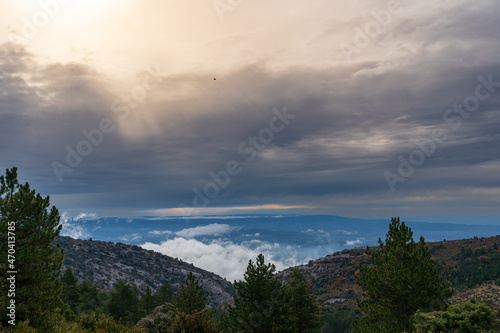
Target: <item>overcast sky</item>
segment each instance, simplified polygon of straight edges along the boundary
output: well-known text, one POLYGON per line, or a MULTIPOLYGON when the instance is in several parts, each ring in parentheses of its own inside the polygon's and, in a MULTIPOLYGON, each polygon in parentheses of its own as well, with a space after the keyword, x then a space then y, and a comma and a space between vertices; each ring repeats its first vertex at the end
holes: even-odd
POLYGON ((43 195, 51 195, 52 203, 72 217, 82 213, 113 216, 261 213, 330 214, 357 217, 425 216, 439 214, 500 215, 500 3, 495 0, 350 1, 146 0, 65 0, 0 0, 0 170, 17 165, 21 181, 27 181, 43 195))

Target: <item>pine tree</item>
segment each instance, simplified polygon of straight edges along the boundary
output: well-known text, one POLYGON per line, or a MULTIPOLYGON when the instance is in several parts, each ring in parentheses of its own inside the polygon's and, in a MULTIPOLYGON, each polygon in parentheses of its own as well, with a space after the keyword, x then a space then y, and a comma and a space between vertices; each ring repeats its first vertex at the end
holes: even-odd
POLYGON ((83 281, 78 287, 78 292, 80 296, 80 303, 77 308, 77 313, 80 314, 82 313, 89 314, 94 312, 98 314, 105 313, 106 311, 106 305, 108 302, 108 296, 109 292, 102 291, 98 289, 95 285, 87 281, 83 281))
POLYGON ((79 292, 78 280, 73 274, 72 270, 70 268, 66 269, 61 278, 61 281, 63 285, 62 300, 67 304, 74 314, 77 314, 78 309, 77 308, 81 302, 81 298, 79 292))
POLYGON ((417 310, 430 310, 440 308, 451 295, 453 291, 444 284, 423 237, 422 236, 417 244, 413 239, 413 232, 398 218, 392 218, 385 244, 379 239, 380 250, 371 250, 367 248, 367 253, 371 256, 372 266, 360 266, 361 274, 356 277, 358 285, 362 286, 364 299, 358 301, 358 307, 368 315, 355 321, 355 331, 360 332, 399 332, 410 331, 412 327, 412 317, 417 310))
POLYGON ((250 260, 244 275, 244 281, 240 281, 233 283, 238 294, 234 298, 234 306, 229 307, 223 319, 223 325, 226 332, 253 332, 260 333, 277 332, 277 329, 280 325, 281 307, 286 297, 283 290, 281 282, 274 277, 276 269, 275 265, 271 264, 265 264, 264 257, 261 253, 257 258, 255 264, 250 260))
POLYGON ((152 295, 152 291, 148 284, 145 290, 145 291, 141 293, 142 298, 141 299, 140 304, 144 315, 148 315, 154 308, 154 296, 152 295))
MULTIPOLYGON (((7 169, 5 176, 0 176, 0 251, 1 255, 0 264, 0 306, 5 310, 7 300, 7 270, 17 270, 16 279, 15 301, 16 307, 16 321, 22 321, 28 319, 33 326, 44 329, 47 320, 53 313, 62 308, 63 304, 60 297, 62 289, 59 277, 64 255, 58 244, 52 247, 51 244, 59 234, 62 228, 58 210, 53 206, 49 212, 50 200, 48 196, 44 198, 31 189, 29 183, 19 184, 17 176, 17 168, 13 167, 11 170, 7 169), (15 261, 7 262, 7 252, 9 248, 15 249, 15 261), (15 246, 8 244, 8 236, 15 237, 15 246)), ((0 320, 6 321, 5 311, 2 311, 0 320)))
POLYGON ((191 272, 187 276, 185 283, 186 284, 181 286, 174 298, 174 307, 177 312, 171 326, 168 331, 172 333, 194 332, 205 333, 213 333, 217 332, 216 326, 212 318, 214 311, 205 309, 209 303, 207 299, 208 295, 202 288, 202 287, 191 272))
POLYGON ((191 314, 195 312, 204 310, 208 303, 207 299, 208 295, 202 288, 202 287, 191 272, 187 275, 187 280, 185 281, 185 285, 181 285, 180 289, 174 298, 174 305, 177 311, 189 314, 191 314))
POLYGON ((291 272, 286 285, 284 285, 285 303, 281 306, 282 314, 280 322, 281 327, 280 330, 286 332, 295 332, 297 333, 312 332, 321 325, 321 309, 315 302, 316 296, 310 293, 312 288, 307 283, 305 274, 301 270, 294 268, 291 272))
POLYGON ((139 300, 137 294, 137 286, 130 286, 124 279, 120 279, 114 286, 110 294, 110 298, 108 308, 109 314, 113 316, 117 320, 123 319, 122 320, 127 323, 136 323, 139 319, 138 306, 139 300))
POLYGON ((162 305, 166 303, 171 303, 173 296, 172 288, 171 288, 170 284, 165 284, 160 287, 160 289, 157 293, 153 295, 154 299, 153 300, 153 308, 162 305))

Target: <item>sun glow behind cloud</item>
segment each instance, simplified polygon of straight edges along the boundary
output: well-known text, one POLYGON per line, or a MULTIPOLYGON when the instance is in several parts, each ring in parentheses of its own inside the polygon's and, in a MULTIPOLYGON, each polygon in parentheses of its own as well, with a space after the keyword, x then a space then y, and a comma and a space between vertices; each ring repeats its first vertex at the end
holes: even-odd
POLYGON ((248 206, 232 207, 196 207, 174 208, 157 209, 139 212, 145 215, 166 216, 187 216, 185 217, 194 216, 213 215, 222 214, 236 214, 255 213, 255 211, 261 211, 271 213, 289 212, 293 214, 294 210, 319 208, 319 207, 303 205, 290 206, 275 204, 269 204, 265 205, 248 206))
MULTIPOLYGON (((291 6, 285 1, 277 1, 262 8, 262 4, 247 3, 238 8, 239 12, 233 13, 233 17, 221 22, 211 2, 157 1, 144 2, 136 0, 82 1, 73 0, 52 9, 52 16, 27 43, 31 50, 43 56, 49 61, 73 61, 77 59, 96 65, 98 70, 113 75, 128 76, 152 64, 159 64, 171 73, 180 73, 197 69, 219 74, 258 61, 265 60, 275 68, 307 63, 308 66, 322 66, 326 60, 327 52, 322 55, 323 61, 319 61, 320 54, 304 48, 303 41, 315 34, 318 27, 317 21, 331 20, 332 14, 340 16, 349 7, 341 3, 319 2, 314 5, 304 3, 291 6), (297 25, 295 20, 273 20, 273 25, 268 24, 277 10, 288 17, 310 14, 317 18, 306 25, 297 25), (281 40, 278 45, 274 40, 281 40)), ((15 8, 0 14, 0 18, 6 18, 14 29, 22 28, 25 18, 32 20, 33 16, 43 10, 38 1, 22 0, 16 2, 15 8)), ((331 60, 339 52, 330 52, 327 59, 331 60)))

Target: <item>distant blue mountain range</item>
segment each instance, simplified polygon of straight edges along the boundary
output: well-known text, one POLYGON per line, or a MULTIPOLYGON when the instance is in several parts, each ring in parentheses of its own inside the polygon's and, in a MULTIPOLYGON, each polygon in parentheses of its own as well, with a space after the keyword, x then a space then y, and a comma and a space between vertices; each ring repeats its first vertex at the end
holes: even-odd
MULTIPOLYGON (((379 237, 385 239, 390 220, 349 218, 329 215, 234 215, 232 216, 206 216, 193 218, 148 216, 129 218, 65 219, 62 234, 77 238, 119 242, 138 245, 181 259, 230 279, 235 279, 242 276, 249 259, 254 259, 258 253, 263 253, 281 269, 306 262, 346 248, 377 245, 379 237)), ((427 242, 477 237, 486 237, 500 234, 500 224, 494 225, 408 222, 414 233, 415 241, 423 236, 427 242)))

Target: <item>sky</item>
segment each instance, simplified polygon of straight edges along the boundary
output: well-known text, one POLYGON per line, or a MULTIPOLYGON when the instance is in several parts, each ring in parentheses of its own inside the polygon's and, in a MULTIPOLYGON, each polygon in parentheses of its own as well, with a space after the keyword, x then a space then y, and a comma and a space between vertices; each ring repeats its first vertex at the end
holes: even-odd
POLYGON ((166 216, 220 214, 331 214, 351 217, 386 218, 393 216, 500 216, 500 52, 500 2, 493 0, 414 1, 374 0, 341 1, 153 0, 39 0, 0 1, 0 170, 18 166, 20 181, 28 181, 39 193, 51 196, 51 203, 68 216, 166 216))

